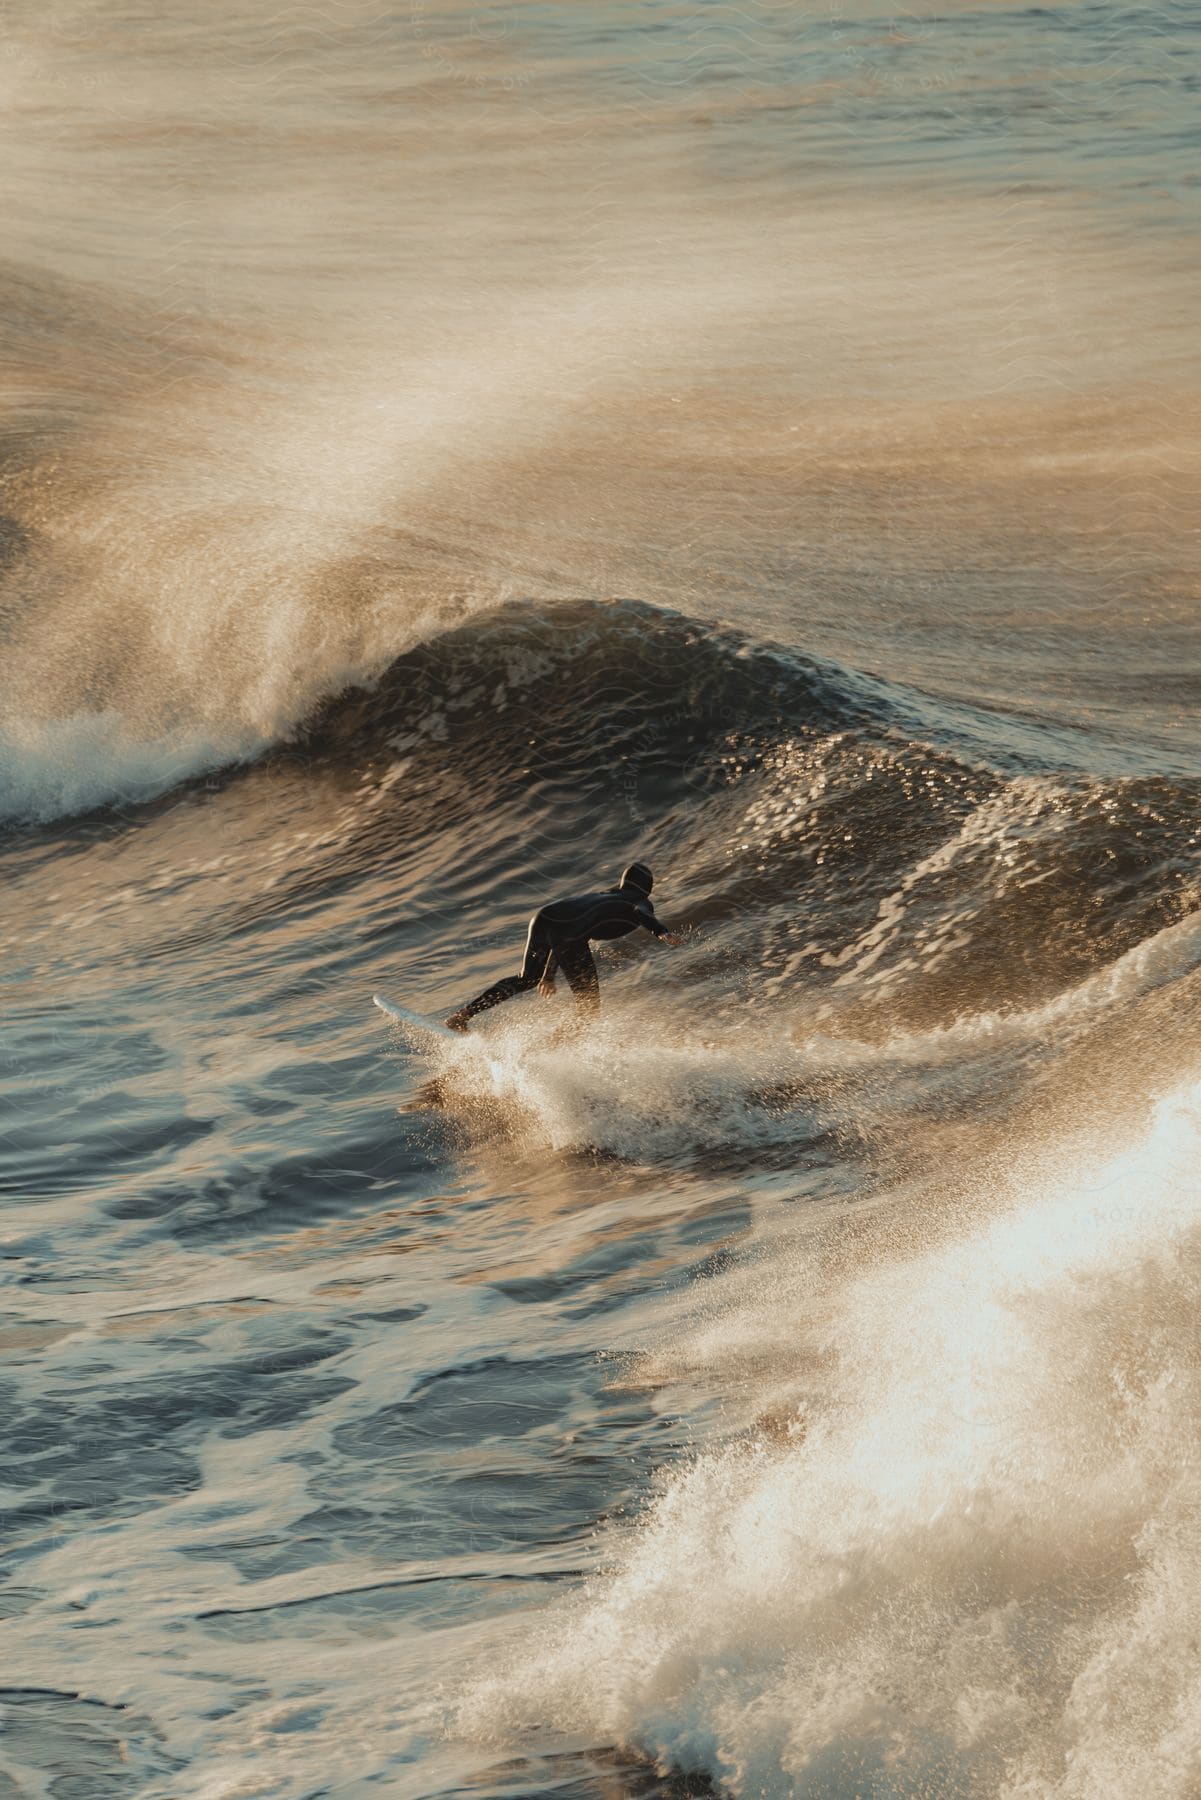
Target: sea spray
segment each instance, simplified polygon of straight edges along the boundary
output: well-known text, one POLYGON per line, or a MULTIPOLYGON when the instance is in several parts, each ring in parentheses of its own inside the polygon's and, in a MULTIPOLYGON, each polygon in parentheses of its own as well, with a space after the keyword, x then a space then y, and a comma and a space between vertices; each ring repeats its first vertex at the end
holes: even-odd
POLYGON ((1201 1083, 1163 1098, 1144 1136, 1106 1164, 1030 1190, 1015 1182, 979 1229, 921 1254, 848 1271, 830 1296, 788 1271, 786 1236, 745 1276, 733 1275, 734 1307, 708 1296, 724 1322, 673 1348, 719 1383, 746 1308, 760 1351, 775 1338, 767 1381, 778 1391, 794 1373, 793 1426, 704 1454, 673 1477, 640 1526, 613 1539, 614 1568, 532 1633, 532 1649, 514 1674, 481 1679, 461 1706, 459 1728, 505 1734, 533 1721, 647 1750, 663 1765, 705 1769, 738 1794, 832 1796, 854 1790, 893 1795, 1184 1796, 1192 1793, 1201 1743, 1190 1632, 1201 1572, 1195 1509, 1201 1368, 1193 1324, 1201 1290, 1201 1083))

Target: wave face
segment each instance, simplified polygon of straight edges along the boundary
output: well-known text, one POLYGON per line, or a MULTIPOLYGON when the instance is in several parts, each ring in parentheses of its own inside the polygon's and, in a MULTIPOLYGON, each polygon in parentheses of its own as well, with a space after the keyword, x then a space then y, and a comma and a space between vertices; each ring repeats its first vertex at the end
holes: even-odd
MULTIPOLYGON (((282 1794, 337 1775, 353 1727, 352 1792, 417 1766, 424 1792, 472 1782, 520 1792, 647 1790, 651 1764, 702 1773, 729 1793, 1188 1794, 1193 1750, 1191 1442, 1197 1426, 1198 1090, 1188 1026, 1201 980, 1195 780, 1057 769, 1061 737, 812 656, 644 603, 559 602, 481 611, 323 705, 260 758, 144 802, 13 835, 5 941, 17 1055, 1 1164, 17 1298, 8 1449, 30 1682, 12 1704, 40 1710, 21 1767, 40 1776, 76 1767, 79 1653, 62 1611, 123 1634, 123 1662, 85 1662, 95 1699, 119 1711, 131 1794, 267 1759, 282 1794), (515 1003, 438 1049, 378 1034, 365 998, 380 989, 437 1014, 515 965, 528 912, 547 896, 610 879, 635 852, 656 868, 658 905, 684 943, 603 948, 601 1018, 579 1033, 566 1000, 515 1003), (37 1426, 49 1390, 70 1434, 49 1454, 37 1426), (179 1677, 169 1652, 181 1642, 204 1675, 179 1677), (265 1646, 290 1674, 263 1678, 265 1646)), ((102 1761, 116 1740, 102 1708, 84 1734, 102 1761)))
MULTIPOLYGON (((1196 781, 1149 776, 1107 780, 1038 768, 1033 733, 1024 762, 996 753, 1003 729, 985 713, 943 707, 914 690, 638 603, 560 603, 552 609, 514 603, 401 658, 365 693, 341 697, 312 718, 293 750, 328 768, 348 761, 389 782, 389 830, 509 833, 519 806, 523 824, 506 842, 507 872, 551 890, 565 879, 564 850, 585 829, 602 867, 644 839, 669 864, 697 919, 770 997, 800 980, 846 1014, 930 1023, 958 1015, 1052 1006, 1196 908, 1196 781)), ((377 853, 379 824, 372 820, 369 855, 377 853)), ((1058 745, 1051 736, 1040 747, 1048 763, 1058 745)))
POLYGON ((845 29, 765 5, 746 21, 694 19, 664 37, 649 23, 552 5, 539 25, 430 0, 403 16, 349 0, 333 36, 304 3, 261 21, 217 5, 202 25, 168 9, 132 53, 118 0, 84 0, 62 17, 17 0, 2 141, 12 189, 0 292, 7 407, 0 437, 0 820, 29 822, 142 798, 286 740, 321 702, 473 613, 505 599, 634 594, 973 704, 982 698, 1062 735, 1061 756, 1090 768, 1195 771, 1201 750, 1192 646, 1195 588, 1192 265, 1180 247, 1195 196, 1187 166, 1189 30, 1143 38, 1111 7, 1082 20, 981 24, 972 9, 891 39, 869 11, 845 29), (997 159, 996 129, 1008 109, 1029 124, 1044 103, 1026 32, 1044 32, 1081 108, 1055 178, 997 159), (1117 53, 1162 87, 1161 190, 1123 160, 1144 116, 1123 137, 1097 95, 1117 53), (928 62, 935 40, 972 93, 941 94, 928 62), (296 109, 325 57, 331 81, 306 133, 296 109), (909 101, 916 133, 902 155, 893 107, 909 101), (804 120, 805 176, 779 136, 804 120), (966 73, 984 61, 1000 72, 987 100, 966 73), (630 117, 653 120, 654 155, 630 135, 630 117))
POLYGON ((759 3, 691 8, 287 0, 272 8, 11 0, 0 45, 6 236, 0 271, 0 931, 6 1030, 0 1069, 0 1452, 5 1530, 0 1609, 22 1652, 0 1681, 0 1790, 92 1800, 378 1800, 676 1800, 685 1791, 759 1800, 1194 1800, 1198 1786, 1197 1306, 1201 1284, 1201 705, 1197 671, 1195 22, 1181 11, 941 9, 937 17, 759 3), (567 994, 524 996, 436 1046, 387 1026, 373 992, 439 1017, 514 969, 535 907, 611 881, 640 856, 677 946, 632 937, 599 947, 601 1012, 581 1023, 567 994))

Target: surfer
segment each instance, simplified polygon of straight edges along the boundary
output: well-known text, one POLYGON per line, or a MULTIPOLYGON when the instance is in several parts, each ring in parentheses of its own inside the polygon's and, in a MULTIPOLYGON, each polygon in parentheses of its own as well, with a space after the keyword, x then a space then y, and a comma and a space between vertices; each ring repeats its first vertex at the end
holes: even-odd
POLYGON ((650 898, 654 878, 647 864, 635 861, 623 871, 618 887, 549 903, 531 918, 521 972, 500 980, 446 1020, 448 1028, 466 1032, 468 1021, 476 1015, 536 986, 547 997, 554 993, 556 965, 564 974, 579 1006, 587 1011, 599 1007, 599 980, 588 941, 615 939, 642 927, 672 945, 681 941, 656 918, 650 898))

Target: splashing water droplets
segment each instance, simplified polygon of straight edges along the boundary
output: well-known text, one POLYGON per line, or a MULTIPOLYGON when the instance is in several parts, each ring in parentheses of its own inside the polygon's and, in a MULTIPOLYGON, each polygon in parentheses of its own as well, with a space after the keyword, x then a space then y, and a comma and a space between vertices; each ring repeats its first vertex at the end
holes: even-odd
POLYGON ((1035 1174, 984 1200, 985 1222, 915 1254, 816 1268, 779 1233, 750 1267, 713 1282, 705 1319, 651 1361, 662 1379, 678 1364, 719 1382, 753 1351, 763 1392, 791 1393, 792 1430, 706 1452, 673 1476, 643 1522, 613 1546, 616 1568, 542 1629, 542 1643, 513 1677, 484 1678, 464 1703, 461 1724, 476 1731, 502 1727, 520 1690, 570 1727, 646 1746, 665 1764, 705 1765, 740 1794, 836 1796, 852 1778, 895 1794, 1097 1795, 1188 1794, 1197 1731, 1188 1711, 1195 1673, 1184 1651, 1201 1580, 1191 1529, 1201 1407, 1201 1360, 1191 1323, 1201 1294, 1201 1083, 1162 1101, 1142 1142, 1086 1176, 1035 1174))

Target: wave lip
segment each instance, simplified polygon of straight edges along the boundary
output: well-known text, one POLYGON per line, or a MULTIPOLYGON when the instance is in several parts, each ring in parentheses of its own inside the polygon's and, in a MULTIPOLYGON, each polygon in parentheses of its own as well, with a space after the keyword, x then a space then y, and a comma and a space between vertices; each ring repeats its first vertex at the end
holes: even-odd
POLYGON ((148 801, 200 774, 252 757, 265 748, 261 739, 229 740, 195 730, 141 740, 131 736, 126 721, 117 711, 82 713, 15 732, 0 733, 0 820, 16 824, 41 824, 106 806, 118 807, 148 801))
POLYGON ((304 715, 275 710, 250 718, 214 675, 202 709, 181 694, 164 695, 142 728, 120 708, 77 711, 8 728, 0 737, 0 820, 40 823, 99 807, 144 802, 202 773, 253 759, 278 744, 301 742, 310 754, 346 761, 432 744, 453 744, 458 756, 479 752, 489 766, 527 760, 531 722, 591 767, 618 756, 634 759, 662 752, 677 737, 708 744, 717 734, 799 720, 825 731, 886 718, 888 690, 864 677, 653 605, 626 601, 510 602, 454 625, 430 617, 422 640, 370 675, 339 660, 309 672, 304 715))

